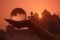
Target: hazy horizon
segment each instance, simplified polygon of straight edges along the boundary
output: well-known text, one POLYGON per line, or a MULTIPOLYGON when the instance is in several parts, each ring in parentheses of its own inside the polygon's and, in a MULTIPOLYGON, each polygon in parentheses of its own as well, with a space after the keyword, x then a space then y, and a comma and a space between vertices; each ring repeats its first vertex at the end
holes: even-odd
POLYGON ((18 7, 21 8, 23 8, 26 12, 28 16, 31 11, 35 13, 36 12, 39 14, 40 13, 45 9, 46 9, 52 13, 52 14, 55 13, 58 15, 57 13, 59 12, 60 14, 60 0, 23 0, 25 1, 21 0, 0 0, 0 28, 4 30, 6 29, 5 25, 6 26, 9 24, 3 19, 8 18, 9 19, 10 18, 10 14, 13 9, 18 7))

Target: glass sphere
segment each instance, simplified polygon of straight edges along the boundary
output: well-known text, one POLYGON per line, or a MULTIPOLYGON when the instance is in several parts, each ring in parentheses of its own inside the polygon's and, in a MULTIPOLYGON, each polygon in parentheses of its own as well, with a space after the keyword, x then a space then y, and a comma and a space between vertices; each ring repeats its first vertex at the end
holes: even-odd
POLYGON ((17 21, 26 20, 27 18, 25 10, 21 8, 16 8, 12 10, 10 17, 11 19, 17 21))

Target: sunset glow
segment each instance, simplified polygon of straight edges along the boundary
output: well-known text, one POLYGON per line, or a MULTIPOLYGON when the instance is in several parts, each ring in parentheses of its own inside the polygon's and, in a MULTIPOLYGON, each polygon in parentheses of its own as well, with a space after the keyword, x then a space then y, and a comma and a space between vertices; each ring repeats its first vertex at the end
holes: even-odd
MULTIPOLYGON (((31 11, 35 13, 36 12, 39 14, 38 12, 40 12, 44 10, 45 9, 46 9, 52 13, 50 14, 52 14, 56 13, 56 15, 58 11, 60 14, 60 0, 0 0, 0 28, 4 29, 4 31, 6 27, 4 27, 8 24, 3 20, 6 18, 10 18, 10 14, 13 9, 19 7, 19 8, 23 8, 26 12, 28 16, 31 14, 29 14, 31 11), (3 26, 3 24, 4 24, 4 25, 3 26)), ((39 17, 41 18, 41 14, 39 17)))
POLYGON ((40 13, 39 18, 42 18, 42 15, 40 13))

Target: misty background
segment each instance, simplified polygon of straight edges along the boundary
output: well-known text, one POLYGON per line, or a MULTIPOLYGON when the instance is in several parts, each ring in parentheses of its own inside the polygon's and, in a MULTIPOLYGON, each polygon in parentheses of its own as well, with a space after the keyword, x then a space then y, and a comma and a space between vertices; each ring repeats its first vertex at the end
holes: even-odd
MULTIPOLYGON (((35 12, 33 13, 37 12, 38 14, 42 13, 43 10, 46 9, 52 13, 53 15, 54 13, 58 15, 58 11, 60 13, 60 0, 0 0, 0 29, 1 29, 5 30, 7 25, 9 24, 3 19, 7 18, 10 19, 10 14, 13 9, 18 7, 21 8, 22 8, 26 11, 27 15, 28 16, 29 16, 31 11, 35 12)), ((60 14, 59 14, 59 15, 60 15, 60 14)))

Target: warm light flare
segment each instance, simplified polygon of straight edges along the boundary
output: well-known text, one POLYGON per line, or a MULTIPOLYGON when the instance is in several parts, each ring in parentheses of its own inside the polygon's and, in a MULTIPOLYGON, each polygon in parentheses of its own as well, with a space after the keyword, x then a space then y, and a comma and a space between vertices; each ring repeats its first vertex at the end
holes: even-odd
POLYGON ((40 13, 39 18, 42 18, 42 15, 40 13))

